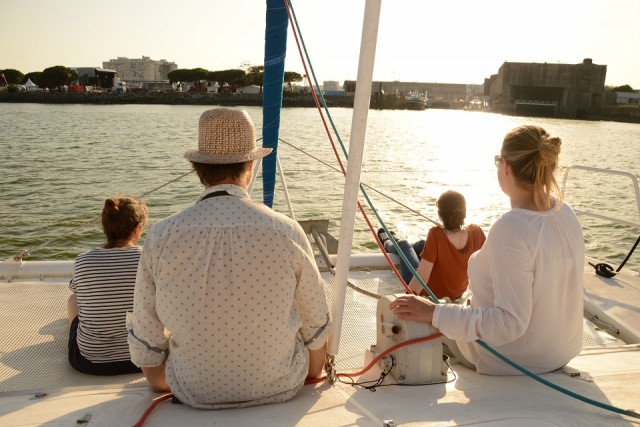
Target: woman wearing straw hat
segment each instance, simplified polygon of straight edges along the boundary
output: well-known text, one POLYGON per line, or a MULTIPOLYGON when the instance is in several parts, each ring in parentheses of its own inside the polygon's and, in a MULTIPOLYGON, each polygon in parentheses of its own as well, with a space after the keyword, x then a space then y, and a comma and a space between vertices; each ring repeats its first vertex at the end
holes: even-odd
POLYGON ((185 156, 191 163, 205 189, 195 204, 153 226, 147 235, 138 273, 133 312, 128 319, 129 341, 133 362, 140 366, 154 391, 171 391, 179 401, 193 407, 209 409, 250 406, 290 400, 302 386, 306 378, 320 376, 325 356, 326 340, 329 330, 329 310, 311 247, 302 228, 295 221, 251 200, 247 191, 252 176, 253 162, 268 154, 272 149, 256 147, 255 129, 247 113, 241 110, 222 108, 206 111, 200 116, 198 148, 186 151, 185 156), (165 328, 172 332, 168 338, 165 328))

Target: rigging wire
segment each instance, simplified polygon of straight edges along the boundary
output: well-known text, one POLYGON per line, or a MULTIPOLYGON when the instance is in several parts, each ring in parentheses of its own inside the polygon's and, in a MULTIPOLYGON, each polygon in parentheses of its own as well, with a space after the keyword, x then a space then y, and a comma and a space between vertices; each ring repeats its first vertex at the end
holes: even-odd
MULTIPOLYGON (((310 91, 313 97, 321 119, 333 150, 344 176, 347 174, 341 159, 338 154, 336 147, 321 110, 315 90, 319 85, 311 62, 290 0, 284 1, 292 26, 292 30, 306 75, 308 76, 307 62, 311 70, 315 86, 310 84, 310 91), (302 51, 304 48, 304 56, 302 51)), ((438 302, 437 298, 414 269, 394 238, 389 231, 385 223, 375 208, 364 187, 361 182, 360 190, 368 205, 389 237, 389 239, 394 246, 397 254, 408 269, 434 301, 438 302)), ((357 206, 375 239, 376 243, 391 269, 394 273, 407 292, 413 294, 411 290, 402 278, 401 274, 395 266, 388 255, 368 216, 365 212, 360 201, 357 201, 357 206)), ((348 160, 348 155, 344 144, 340 136, 324 99, 324 96, 320 92, 320 97, 325 111, 335 133, 344 155, 348 160)))
POLYGON ((159 186, 142 194, 137 197, 139 198, 143 198, 148 195, 166 186, 183 178, 190 174, 194 173, 195 169, 191 169, 191 170, 159 186))
MULTIPOLYGON (((301 33, 290 0, 284 0, 285 5, 289 19, 292 25, 292 30, 306 75, 309 75, 307 64, 308 62, 313 74, 315 84, 318 88, 317 80, 305 48, 304 46, 305 55, 303 55, 301 47, 301 40, 304 47, 301 33)), ((377 244, 390 267, 407 292, 412 293, 408 285, 403 282, 401 274, 395 266, 388 255, 375 231, 375 229, 368 216, 365 212, 360 201, 357 201, 357 206, 375 239, 377 244)), ((346 170, 338 152, 319 104, 320 104, 313 83, 310 90, 331 145, 332 149, 342 172, 346 177, 346 170)), ((343 154, 348 158, 344 145, 341 140, 326 106, 323 95, 319 93, 325 109, 343 150, 343 154)), ((364 187, 360 183, 360 190, 368 201, 364 187)), ((408 264, 408 261, 397 247, 400 257, 408 264)), ((373 211, 380 220, 376 210, 373 211)), ((394 239, 393 244, 398 246, 394 239)), ((368 205, 372 206, 370 201, 368 205)))
MULTIPOLYGON (((93 219, 88 221, 82 222, 74 227, 75 228, 61 235, 59 235, 31 249, 24 249, 11 258, 17 262, 23 261, 27 257, 31 255, 35 252, 44 248, 55 242, 75 233, 80 229, 90 226, 99 226, 100 221, 93 219)), ((168 185, 181 179, 194 172, 194 169, 182 174, 175 178, 136 197, 142 198, 168 185)))
MULTIPOLYGON (((587 398, 556 385, 544 379, 522 367, 516 364, 492 348, 480 339, 475 341, 488 351, 514 368, 535 380, 565 394, 592 405, 628 416, 640 419, 640 415, 630 410, 625 410, 587 398)), ((386 253, 373 227, 360 202, 358 202, 358 206, 370 229, 374 235, 379 246, 390 265, 400 280, 400 283, 404 283, 399 273, 386 253)), ((339 155, 319 106, 318 98, 312 84, 311 92, 324 124, 327 133, 331 142, 332 148, 340 165, 343 176, 346 172, 343 163, 339 155)), ((360 189, 372 210, 384 228, 396 248, 397 243, 378 214, 366 192, 363 184, 360 184, 360 189)), ((13 259, 17 260, 21 260, 35 251, 47 246, 52 242, 68 235, 72 233, 73 231, 48 241, 34 248, 30 251, 23 251, 13 259)), ((328 112, 328 108, 322 94, 319 94, 323 105, 329 116, 330 121, 342 147, 345 157, 348 157, 343 144, 335 127, 335 125, 328 112)), ((409 267, 435 302, 438 303, 437 299, 429 289, 415 273, 400 250, 399 255, 409 267)), ((192 173, 192 170, 162 185, 142 194, 141 198, 192 173)), ((142 421, 154 407, 162 401, 171 397, 173 395, 169 394, 160 397, 154 401, 152 405, 144 415, 142 421)), ((377 360, 375 358, 364 370, 350 374, 337 374, 347 376, 357 376, 371 368, 377 360)), ((296 19, 289 0, 285 0, 290 21, 296 19)), ((379 355, 380 358, 398 348, 399 344, 389 349, 385 352, 379 355)), ((296 21, 293 31, 300 51, 300 45, 295 31, 299 32, 296 21)), ((412 345, 416 339, 400 344, 405 345, 412 345)), ((80 225, 84 226, 96 223, 93 220, 80 225)), ((318 85, 313 68, 311 68, 316 86, 318 85)), ((430 337, 425 337, 432 339, 436 337, 435 335, 430 337)), ((306 65, 303 58, 306 73, 307 71, 306 65)))
MULTIPOLYGON (((363 182, 362 185, 370 190, 375 192, 393 202, 401 206, 410 212, 432 223, 437 226, 441 225, 440 223, 430 218, 416 210, 406 205, 398 200, 387 194, 363 182)), ((317 157, 287 141, 281 138, 280 137, 280 141, 286 144, 292 148, 311 158, 337 172, 341 172, 339 169, 325 161, 317 157)))

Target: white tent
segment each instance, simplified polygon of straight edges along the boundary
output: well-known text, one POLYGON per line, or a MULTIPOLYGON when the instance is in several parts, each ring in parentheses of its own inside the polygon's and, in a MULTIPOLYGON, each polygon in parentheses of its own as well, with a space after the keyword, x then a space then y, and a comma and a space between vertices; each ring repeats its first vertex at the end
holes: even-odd
POLYGON ((36 85, 36 84, 32 82, 30 78, 29 78, 27 82, 23 85, 27 91, 37 91, 41 89, 36 85))

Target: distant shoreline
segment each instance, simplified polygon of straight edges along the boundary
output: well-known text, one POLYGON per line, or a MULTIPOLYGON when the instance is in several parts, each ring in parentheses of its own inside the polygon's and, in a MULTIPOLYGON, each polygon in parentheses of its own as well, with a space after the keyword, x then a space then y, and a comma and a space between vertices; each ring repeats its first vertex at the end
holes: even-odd
MULTIPOLYGON (((137 92, 119 93, 97 92, 16 92, 12 93, 0 93, 0 102, 11 103, 75 104, 115 105, 124 104, 153 104, 176 105, 212 105, 235 106, 262 106, 262 94, 205 93, 197 92, 137 92)), ((310 95, 292 95, 283 97, 283 107, 314 107, 315 103, 310 95)), ((330 97, 333 99, 327 101, 328 105, 335 107, 353 107, 353 97, 330 97)))
MULTIPOLYGON (((262 106, 262 94, 205 93, 193 92, 140 92, 118 93, 80 92, 0 92, 0 102, 7 103, 77 104, 110 105, 136 104, 185 105, 253 106, 262 106)), ((596 107, 588 108, 580 119, 592 121, 609 121, 633 123, 640 123, 640 107, 596 107)), ((311 108, 315 107, 315 103, 311 95, 284 95, 282 103, 282 107, 292 107, 311 108)), ((326 96, 325 100, 328 107, 353 108, 353 96, 326 96)), ((382 109, 404 109, 404 105, 396 103, 394 99, 387 98, 382 100, 381 104, 382 109)), ((571 117, 557 117, 566 119, 571 117)))

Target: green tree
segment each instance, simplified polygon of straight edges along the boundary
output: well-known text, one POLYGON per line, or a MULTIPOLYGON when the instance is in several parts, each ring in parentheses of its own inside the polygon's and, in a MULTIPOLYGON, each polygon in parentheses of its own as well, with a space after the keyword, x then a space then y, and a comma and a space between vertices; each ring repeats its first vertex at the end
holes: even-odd
POLYGON ((205 69, 201 68, 195 68, 190 70, 192 78, 192 81, 196 81, 207 80, 207 77, 209 73, 209 71, 205 69))
POLYGON ((616 92, 632 92, 634 91, 632 87, 630 85, 626 84, 626 85, 619 86, 611 88, 611 91, 616 92))
POLYGON ((260 87, 260 93, 262 93, 262 89, 264 84, 264 66, 251 66, 242 82, 243 85, 256 85, 260 87))
POLYGON ((72 84, 74 82, 78 80, 78 73, 70 68, 58 65, 60 66, 55 66, 44 69, 40 77, 40 81, 37 83, 40 87, 47 88, 54 88, 59 86, 72 84))
POLYGON ((191 77, 190 70, 188 69, 177 69, 168 73, 168 77, 171 83, 175 83, 183 81, 190 81, 190 75, 191 77))
POLYGON ((210 72, 207 78, 210 81, 215 81, 221 84, 226 82, 226 83, 238 85, 243 81, 246 75, 245 71, 241 69, 227 69, 229 70, 214 71, 210 72))
POLYGON ((22 84, 26 83, 30 78, 33 83, 40 85, 40 83, 42 72, 30 72, 25 75, 21 81, 21 85, 22 84))
POLYGON ((168 77, 171 83, 182 82, 195 82, 200 81, 207 80, 210 73, 208 70, 201 68, 195 68, 193 69, 180 69, 174 70, 168 73, 168 77))
MULTIPOLYGON (((13 69, 6 69, 4 70, 0 70, 0 74, 3 74, 6 80, 6 84, 10 85, 13 84, 19 84, 24 77, 23 73, 17 70, 13 69)), ((5 82, 3 79, 0 79, 0 84, 4 84, 5 82)))
POLYGON ((284 76, 284 83, 289 85, 289 90, 292 91, 293 90, 292 85, 293 82, 299 82, 303 80, 303 76, 298 73, 289 71, 285 71, 284 76))

